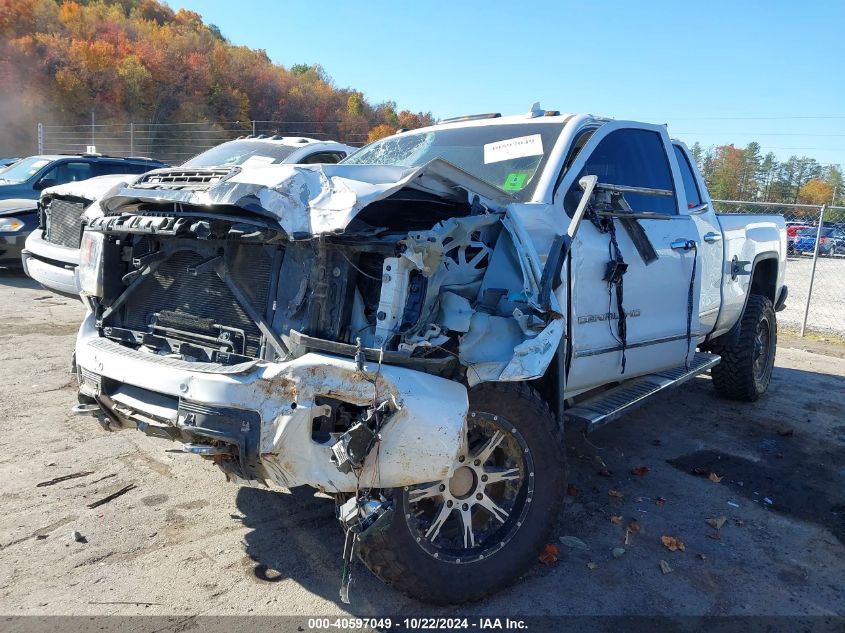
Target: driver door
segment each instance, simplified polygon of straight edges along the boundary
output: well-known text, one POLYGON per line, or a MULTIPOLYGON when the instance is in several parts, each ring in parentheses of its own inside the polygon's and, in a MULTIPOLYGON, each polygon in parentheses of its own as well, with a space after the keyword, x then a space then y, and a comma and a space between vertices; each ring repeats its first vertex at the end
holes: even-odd
POLYGON ((615 122, 600 127, 585 145, 562 182, 558 192, 564 193, 563 204, 570 218, 581 196, 578 179, 586 175, 596 175, 600 184, 661 190, 663 194, 625 191, 624 200, 633 212, 651 214, 650 219, 636 219, 657 257, 652 259, 642 241, 635 241, 621 217, 607 217, 602 230, 587 218, 582 222, 574 238, 569 265, 569 294, 571 298, 569 363, 566 385, 567 397, 604 384, 683 365, 694 347, 698 330, 698 279, 692 275, 696 257, 697 230, 690 216, 680 210, 678 200, 683 198, 683 188, 668 136, 663 127, 615 122), (605 279, 615 252, 611 240, 613 232, 627 270, 622 275, 621 293, 605 279), (625 313, 625 335, 619 319, 620 309, 625 313))

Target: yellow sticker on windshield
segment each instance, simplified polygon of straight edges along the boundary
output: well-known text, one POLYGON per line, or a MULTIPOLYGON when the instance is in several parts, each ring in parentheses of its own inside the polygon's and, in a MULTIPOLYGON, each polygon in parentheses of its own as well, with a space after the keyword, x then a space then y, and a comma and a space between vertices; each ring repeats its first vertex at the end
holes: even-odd
POLYGON ((517 192, 524 188, 528 174, 526 173, 512 172, 507 175, 501 189, 510 192, 517 192))

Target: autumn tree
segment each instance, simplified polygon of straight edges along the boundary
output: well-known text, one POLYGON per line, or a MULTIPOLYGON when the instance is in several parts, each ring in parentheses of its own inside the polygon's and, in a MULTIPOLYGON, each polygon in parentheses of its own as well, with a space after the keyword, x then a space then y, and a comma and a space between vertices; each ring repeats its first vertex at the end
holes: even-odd
POLYGON ((833 193, 833 187, 827 182, 818 178, 814 178, 801 185, 798 195, 798 202, 815 205, 830 204, 833 193))
POLYGON ((392 135, 396 132, 396 129, 386 124, 379 124, 370 130, 367 137, 367 142, 371 142, 392 135))
MULTIPOLYGON (((38 121, 60 124, 88 123, 92 109, 96 111, 98 123, 157 123, 208 122, 213 125, 250 129, 250 120, 271 121, 274 132, 307 134, 354 143, 364 143, 371 129, 380 125, 410 128, 433 123, 431 113, 404 111, 397 115, 396 103, 371 104, 359 90, 337 87, 320 64, 293 64, 289 69, 273 64, 264 51, 229 44, 217 26, 205 24, 198 13, 187 10, 174 11, 157 0, 0 0, 0 82, 16 89, 0 96, 5 117, 0 136, 5 151, 32 152, 32 131, 38 121)), ((167 144, 165 132, 151 132, 152 141, 167 144)))

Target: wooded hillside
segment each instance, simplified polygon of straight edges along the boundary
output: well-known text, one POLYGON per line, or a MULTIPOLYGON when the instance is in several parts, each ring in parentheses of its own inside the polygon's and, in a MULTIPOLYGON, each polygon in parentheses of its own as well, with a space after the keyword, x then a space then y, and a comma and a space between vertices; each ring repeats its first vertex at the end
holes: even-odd
POLYGON ((395 102, 373 104, 355 89, 336 87, 321 67, 299 64, 286 68, 272 63, 264 51, 229 44, 216 26, 205 24, 197 13, 184 10, 175 11, 154 0, 0 0, 0 122, 0 153, 32 153, 37 122, 67 125, 89 123, 94 109, 98 123, 242 122, 247 133, 250 120, 310 123, 302 131, 322 132, 345 142, 365 142, 372 129, 382 136, 400 128, 411 128, 432 123, 430 113, 398 112, 395 102))

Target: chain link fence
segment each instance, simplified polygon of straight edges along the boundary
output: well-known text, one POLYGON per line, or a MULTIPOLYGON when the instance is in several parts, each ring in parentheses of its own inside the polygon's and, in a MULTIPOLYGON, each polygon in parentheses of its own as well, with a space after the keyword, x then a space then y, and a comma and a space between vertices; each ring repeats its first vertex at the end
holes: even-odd
POLYGON ((769 214, 783 215, 787 226, 787 261, 785 282, 789 290, 786 308, 778 314, 779 324, 804 335, 807 331, 845 337, 845 241, 845 207, 724 200, 714 200, 718 213, 769 214))
POLYGON ((341 123, 337 121, 253 121, 215 123, 202 122, 192 123, 145 123, 58 125, 38 124, 38 154, 85 153, 92 146, 101 154, 115 156, 145 156, 176 165, 207 149, 226 141, 247 135, 284 136, 304 136, 321 140, 340 140, 351 145, 363 145, 366 141, 368 134, 341 129, 341 123))

